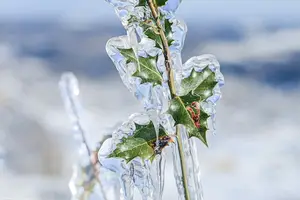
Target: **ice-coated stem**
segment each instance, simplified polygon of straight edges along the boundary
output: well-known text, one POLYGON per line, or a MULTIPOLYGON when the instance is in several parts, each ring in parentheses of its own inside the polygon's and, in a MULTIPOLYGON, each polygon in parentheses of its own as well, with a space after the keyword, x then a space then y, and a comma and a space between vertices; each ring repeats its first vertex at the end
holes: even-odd
MULTIPOLYGON (((168 83, 170 90, 171 97, 172 99, 177 96, 176 95, 176 90, 174 80, 174 73, 171 66, 172 66, 171 59, 171 55, 167 39, 161 24, 159 17, 159 12, 157 12, 157 7, 154 3, 153 0, 147 0, 149 6, 152 14, 155 20, 156 25, 159 31, 159 34, 162 41, 163 52, 165 60, 165 64, 168 75, 168 83)), ((186 200, 190 200, 188 188, 187 177, 185 166, 184 150, 183 147, 181 140, 179 130, 177 125, 176 130, 176 135, 178 139, 178 145, 177 145, 180 156, 180 161, 183 180, 182 179, 184 190, 185 198, 186 200)))
POLYGON ((159 154, 161 155, 157 155, 157 162, 155 164, 157 174, 158 186, 158 193, 156 198, 157 200, 161 200, 162 198, 163 191, 164 187, 164 179, 165 161, 163 155, 159 154))
POLYGON ((186 167, 184 152, 184 148, 182 142, 181 134, 180 131, 179 126, 176 126, 176 132, 177 142, 177 146, 179 154, 180 166, 181 166, 182 180, 184 192, 185 200, 190 200, 190 196, 188 188, 187 174, 186 167))
POLYGON ((176 90, 174 80, 174 74, 171 66, 172 66, 171 54, 170 51, 167 38, 162 27, 162 25, 159 18, 159 14, 157 6, 154 4, 153 0, 147 0, 147 2, 150 8, 152 14, 155 20, 156 25, 159 31, 159 34, 162 41, 163 53, 165 60, 165 64, 168 75, 168 83, 170 90, 171 96, 173 99, 175 95, 176 97, 176 90))
POLYGON ((62 75, 61 80, 59 84, 62 95, 64 101, 65 107, 73 127, 74 131, 79 137, 77 137, 84 145, 86 149, 89 156, 91 156, 91 149, 90 149, 86 139, 86 135, 83 128, 82 128, 79 111, 80 113, 80 104, 78 99, 79 91, 78 82, 74 74, 70 73, 66 73, 62 75))
POLYGON ((79 91, 78 82, 74 74, 72 73, 67 73, 63 74, 59 83, 60 90, 64 101, 65 107, 73 126, 74 132, 78 136, 75 138, 79 139, 81 144, 83 144, 87 151, 89 158, 89 159, 93 166, 93 170, 94 172, 93 174, 95 179, 98 184, 101 191, 101 196, 103 200, 107 200, 103 188, 102 184, 98 176, 98 171, 95 164, 93 164, 92 157, 93 152, 92 151, 89 146, 86 139, 86 135, 81 123, 80 114, 80 104, 78 99, 79 91))

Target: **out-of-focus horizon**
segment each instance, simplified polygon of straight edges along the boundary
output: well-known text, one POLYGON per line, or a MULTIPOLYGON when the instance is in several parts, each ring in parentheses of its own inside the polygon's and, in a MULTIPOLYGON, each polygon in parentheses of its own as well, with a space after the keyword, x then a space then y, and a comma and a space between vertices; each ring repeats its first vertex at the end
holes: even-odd
MULTIPOLYGON (((230 0, 226 1, 218 0, 185 0, 181 5, 177 12, 177 17, 184 17, 184 19, 190 19, 205 20, 214 19, 218 21, 222 21, 226 20, 235 21, 238 15, 239 19, 248 18, 265 18, 281 20, 282 18, 291 17, 290 20, 296 20, 300 18, 299 13, 300 2, 293 0, 277 0, 273 1, 269 0, 230 0)), ((61 21, 67 21, 76 24, 82 22, 86 23, 97 22, 117 21, 114 15, 114 12, 111 12, 111 8, 108 4, 98 0, 90 0, 89 2, 85 2, 78 0, 72 1, 70 0, 62 1, 57 0, 49 1, 29 0, 25 2, 17 0, 12 0, 8 1, 2 1, 0 4, 0 17, 6 19, 15 19, 19 20, 48 18, 57 19, 61 21)))
MULTIPOLYGON (((84 126, 90 134, 89 143, 99 140, 103 135, 112 131, 117 124, 127 119, 130 114, 141 111, 141 106, 122 84, 117 72, 105 51, 105 44, 108 39, 125 33, 111 6, 103 0, 78 1, 38 0, 12 0, 0 2, 0 195, 0 199, 25 200, 64 200, 70 198, 67 184, 72 172, 72 164, 77 159, 69 122, 58 89, 58 83, 61 73, 72 70, 80 80, 81 98, 84 109, 84 126), (1 166, 1 159, 5 161, 1 166)), ((221 64, 221 69, 225 76, 226 85, 223 90, 223 98, 217 108, 217 135, 209 137, 210 148, 208 150, 199 144, 199 158, 202 164, 203 182, 205 199, 222 200, 293 200, 300 199, 298 188, 300 177, 300 147, 300 124, 300 23, 300 2, 295 0, 241 0, 219 1, 183 0, 176 16, 187 23, 189 29, 183 53, 183 62, 192 56, 207 53, 216 55, 221 64)), ((164 199, 176 197, 174 181, 170 170, 168 170, 164 199)), ((171 160, 167 167, 172 169, 171 160)))

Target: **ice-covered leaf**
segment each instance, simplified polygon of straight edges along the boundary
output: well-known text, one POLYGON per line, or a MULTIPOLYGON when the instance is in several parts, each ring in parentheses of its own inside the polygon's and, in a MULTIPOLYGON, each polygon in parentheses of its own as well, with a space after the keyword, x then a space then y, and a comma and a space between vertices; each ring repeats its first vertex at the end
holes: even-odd
POLYGON ((167 2, 169 0, 155 0, 157 6, 164 6, 167 2))
POLYGON ((115 158, 122 158, 126 160, 126 162, 130 162, 133 159, 137 157, 139 157, 144 160, 146 159, 150 159, 153 156, 154 152, 153 148, 152 147, 148 145, 147 141, 141 138, 127 137, 129 138, 123 138, 123 139, 122 143, 117 144, 117 148, 109 155, 110 158, 114 157, 115 158))
POLYGON ((126 59, 126 63, 130 63, 132 62, 136 64, 137 65, 137 69, 133 76, 138 77, 142 79, 142 83, 148 83, 146 82, 152 83, 155 85, 159 84, 160 86, 162 83, 162 76, 159 71, 158 71, 156 66, 157 60, 157 56, 150 56, 146 58, 141 56, 137 57, 134 52, 133 49, 119 49, 119 50, 122 55, 126 59))
POLYGON ((139 4, 136 6, 146 6, 146 0, 139 0, 139 4))
POLYGON ((155 27, 145 25, 143 26, 144 30, 144 34, 150 39, 154 40, 157 48, 161 48, 162 50, 162 41, 158 32, 158 30, 155 30, 155 27))
POLYGON ((185 94, 191 93, 193 95, 200 97, 201 102, 202 101, 206 99, 211 96, 212 96, 212 93, 213 89, 217 83, 215 79, 215 73, 207 66, 200 72, 198 72, 193 69, 189 77, 186 78, 182 80, 181 87, 181 92, 185 94))
MULTIPOLYGON (((117 148, 108 156, 111 157, 122 158, 126 160, 128 162, 137 157, 139 157, 144 160, 148 159, 152 160, 155 155, 155 150, 156 140, 157 138, 155 128, 152 122, 151 122, 147 125, 143 125, 135 124, 136 128, 136 129, 133 134, 133 135, 127 138, 123 138, 123 141, 117 145, 117 148)), ((162 126, 160 126, 159 135, 159 145, 162 145, 158 148, 164 148, 168 143, 170 139, 167 135, 162 126)))
MULTIPOLYGON (((135 124, 136 128, 135 133, 134 131, 133 137, 138 138, 142 138, 146 140, 149 144, 155 141, 156 139, 156 133, 155 128, 152 121, 147 125, 141 125, 135 124)), ((167 136, 166 132, 165 131, 162 126, 160 126, 159 133, 159 137, 167 136)))
POLYGON ((196 72, 194 69, 191 73, 191 75, 183 80, 181 86, 183 91, 185 91, 186 95, 179 96, 173 99, 170 104, 169 112, 173 117, 175 121, 176 125, 181 124, 185 126, 190 137, 196 137, 200 139, 207 146, 206 133, 208 129, 208 125, 207 121, 210 116, 201 108, 201 103, 213 95, 213 90, 216 84, 215 76, 214 72, 209 69, 209 67, 205 67, 201 72, 196 72))
POLYGON ((173 42, 174 41, 173 37, 172 26, 173 23, 171 22, 167 19, 165 19, 165 34, 168 41, 168 45, 170 46, 173 42))
MULTIPOLYGON (((150 0, 154 3, 155 3, 156 6, 160 7, 165 5, 168 0, 150 0)), ((147 0, 139 0, 139 2, 138 6, 146 6, 146 4, 147 0)))
MULTIPOLYGON (((149 38, 155 41, 156 47, 162 49, 163 49, 163 45, 161 37, 158 30, 154 24, 155 23, 143 23, 145 22, 141 23, 141 28, 142 26, 144 30, 144 34, 149 38)), ((168 41, 168 45, 170 46, 173 42, 172 24, 173 23, 168 20, 169 19, 165 19, 164 22, 164 30, 166 38, 168 41)))

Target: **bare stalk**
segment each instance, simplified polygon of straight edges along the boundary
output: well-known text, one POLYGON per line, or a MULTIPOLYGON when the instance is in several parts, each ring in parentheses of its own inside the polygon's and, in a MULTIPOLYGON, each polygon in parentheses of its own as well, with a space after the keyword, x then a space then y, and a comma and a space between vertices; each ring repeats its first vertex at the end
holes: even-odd
MULTIPOLYGON (((150 8, 153 17, 154 17, 156 25, 158 29, 160 37, 162 41, 163 53, 165 60, 165 65, 168 75, 168 84, 170 89, 171 97, 172 99, 177 96, 176 94, 176 90, 174 80, 174 73, 171 66, 172 66, 172 60, 170 51, 167 39, 159 17, 159 12, 153 0, 147 0, 147 2, 150 8)), ((182 175, 183 179, 183 183, 185 198, 186 200, 190 200, 190 197, 188 189, 187 177, 187 173, 185 165, 184 152, 182 141, 178 126, 176 128, 176 134, 178 142, 178 148, 180 160, 182 175)))

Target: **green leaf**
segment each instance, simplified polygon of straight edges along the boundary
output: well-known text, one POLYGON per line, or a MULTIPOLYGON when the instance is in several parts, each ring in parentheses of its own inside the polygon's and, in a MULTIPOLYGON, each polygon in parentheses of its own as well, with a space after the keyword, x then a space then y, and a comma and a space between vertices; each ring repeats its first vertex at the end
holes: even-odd
MULTIPOLYGON (((139 157, 143 160, 147 159, 151 160, 155 157, 155 153, 154 149, 156 140, 157 138, 155 128, 152 122, 151 122, 147 125, 141 125, 135 124, 136 128, 136 129, 132 136, 128 137, 129 138, 124 138, 122 142, 118 144, 116 148, 113 152, 113 153, 109 155, 109 157, 113 157, 122 158, 126 160, 126 162, 128 162, 137 157, 139 157)), ((167 136, 167 135, 162 126, 160 126, 159 133, 159 139, 162 139, 167 136)))
MULTIPOLYGON (((163 45, 162 40, 159 34, 159 31, 155 29, 155 25, 151 23, 152 24, 143 23, 139 24, 144 28, 144 34, 150 39, 154 40, 157 48, 163 49, 163 45)), ((168 19, 165 19, 164 22, 164 30, 166 38, 168 41, 168 46, 172 45, 173 41, 174 42, 173 38, 172 27, 173 22, 172 24, 168 19)))
POLYGON ((155 0, 156 4, 156 5, 160 7, 160 6, 164 6, 168 0, 155 0))
POLYGON ((189 137, 196 137, 200 139, 206 146, 207 144, 206 133, 208 129, 208 125, 207 121, 210 116, 200 107, 201 103, 213 95, 213 89, 217 83, 215 80, 215 76, 214 72, 209 69, 209 67, 205 67, 201 72, 192 71, 190 76, 182 81, 181 88, 186 94, 181 96, 176 97, 171 101, 168 113, 169 112, 173 116, 176 125, 181 124, 185 126, 187 130, 189 137))
POLYGON ((172 26, 173 22, 172 24, 168 19, 165 19, 165 34, 168 41, 168 42, 169 47, 173 42, 174 41, 173 38, 172 26))
POLYGON ((126 63, 130 63, 132 62, 136 64, 137 65, 137 69, 133 76, 138 77, 142 79, 142 83, 152 83, 155 85, 159 84, 160 85, 161 85, 163 80, 162 76, 159 71, 158 71, 156 66, 157 60, 157 56, 152 57, 150 56, 146 58, 142 57, 137 58, 133 50, 134 49, 119 49, 119 50, 122 55, 126 59, 126 63))
POLYGON ((147 141, 141 138, 138 138, 131 137, 127 138, 123 138, 123 139, 122 143, 117 144, 117 146, 115 150, 107 157, 112 158, 112 157, 117 158, 121 158, 125 159, 127 163, 131 161, 133 159, 137 157, 139 157, 144 160, 146 159, 150 159, 154 153, 154 151, 152 147, 148 145, 147 141))
MULTIPOLYGON (((153 0, 158 7, 163 6, 165 5, 168 0, 153 0)), ((136 6, 146 6, 146 0, 139 0, 139 4, 136 6)))
POLYGON ((215 86, 217 83, 215 79, 215 75, 213 71, 210 70, 208 66, 201 71, 202 72, 197 72, 193 69, 189 77, 186 78, 182 80, 181 85, 181 93, 186 94, 190 93, 195 96, 200 98, 201 101, 205 100, 209 97, 212 96, 212 91, 215 86))
POLYGON ((136 6, 146 6, 146 0, 139 0, 139 4, 136 6))
MULTIPOLYGON (((136 128, 135 133, 134 131, 133 137, 138 138, 142 138, 148 142, 149 144, 155 141, 156 141, 156 133, 155 128, 152 121, 147 125, 141 125, 135 124, 136 128)), ((160 126, 159 131, 159 137, 167 136, 166 132, 165 131, 162 126, 160 126)))
POLYGON ((203 124, 203 120, 200 128, 196 127, 195 123, 190 114, 187 110, 183 102, 180 97, 175 97, 172 101, 171 99, 170 107, 168 113, 172 115, 172 116, 175 121, 175 125, 182 124, 180 125, 184 125, 188 133, 189 137, 193 137, 193 136, 198 138, 206 145, 207 145, 206 134, 207 127, 207 123, 203 124))
POLYGON ((150 27, 144 26, 144 34, 150 39, 154 40, 157 48, 158 48, 162 49, 163 47, 162 41, 159 34, 158 35, 157 30, 155 31, 153 27, 150 27))

